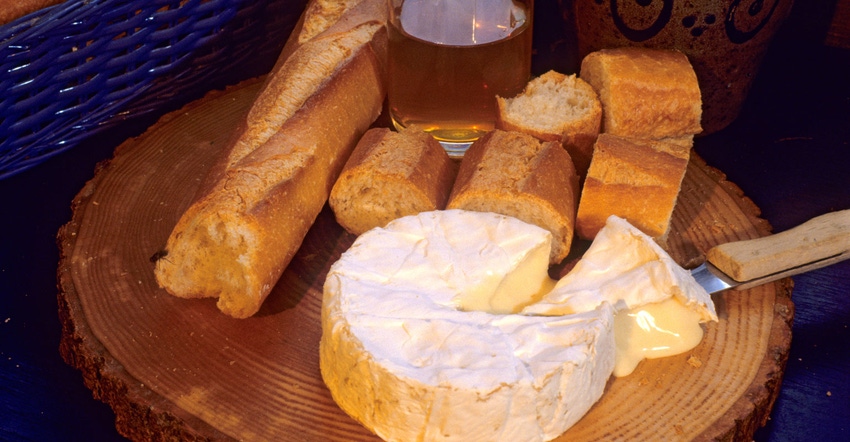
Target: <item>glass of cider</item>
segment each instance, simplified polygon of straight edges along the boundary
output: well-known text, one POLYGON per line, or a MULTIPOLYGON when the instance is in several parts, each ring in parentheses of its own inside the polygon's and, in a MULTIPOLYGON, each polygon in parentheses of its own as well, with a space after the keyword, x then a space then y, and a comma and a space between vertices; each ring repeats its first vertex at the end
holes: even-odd
POLYGON ((473 141, 494 128, 496 117, 496 96, 511 97, 521 92, 530 79, 532 44, 533 0, 387 0, 389 5, 388 84, 388 105, 393 124, 399 130, 412 125, 420 126, 438 140, 452 157, 459 158, 473 141))

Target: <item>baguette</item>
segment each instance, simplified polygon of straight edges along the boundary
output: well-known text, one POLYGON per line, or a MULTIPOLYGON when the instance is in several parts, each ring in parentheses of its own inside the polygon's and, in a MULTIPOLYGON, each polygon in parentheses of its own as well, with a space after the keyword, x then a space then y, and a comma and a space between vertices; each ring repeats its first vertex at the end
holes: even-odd
POLYGON ((304 42, 293 42, 282 54, 232 141, 212 168, 196 200, 179 219, 165 245, 165 257, 156 261, 155 274, 159 285, 172 295, 187 298, 218 297, 217 307, 234 318, 245 318, 255 314, 300 246, 301 242, 325 203, 332 186, 356 142, 381 112, 385 94, 386 12, 382 0, 366 0, 341 15, 335 24, 304 42))
POLYGON ((385 5, 379 0, 362 0, 345 3, 349 9, 343 9, 320 6, 334 0, 314 0, 309 3, 292 32, 277 61, 245 118, 235 130, 233 138, 219 160, 213 165, 198 193, 198 198, 210 192, 224 177, 225 172, 240 160, 267 142, 272 135, 280 131, 283 125, 353 53, 355 49, 364 45, 363 39, 368 38, 375 54, 380 54, 381 71, 385 71, 386 37, 370 38, 367 32, 375 32, 376 26, 385 27, 386 19, 385 5), (331 14, 320 19, 315 16, 331 14))
POLYGON ((613 49, 605 49, 588 54, 582 61, 580 69, 580 78, 592 85, 599 95, 603 111, 602 132, 627 137, 649 139, 681 139, 685 140, 702 131, 700 123, 702 111, 701 95, 696 75, 686 56, 679 51, 633 47, 624 47, 613 49))
POLYGON ((578 177, 569 154, 555 141, 543 142, 529 135, 518 132, 509 132, 496 129, 475 141, 466 152, 462 161, 446 208, 497 213, 514 217, 552 232, 551 265, 560 262, 568 255, 573 238, 578 191, 578 177))
POLYGON ((522 132, 544 141, 559 141, 569 153, 579 176, 585 176, 592 155, 593 145, 600 130, 602 115, 602 108, 596 92, 591 85, 574 75, 566 75, 553 71, 549 71, 530 81, 523 92, 512 98, 497 97, 497 117, 496 128, 501 130, 522 132))
POLYGON ((636 139, 601 133, 595 145, 594 155, 585 181, 578 208, 576 222, 576 231, 580 237, 592 240, 605 224, 611 214, 625 219, 663 246, 670 226, 670 222, 690 156, 690 148, 666 141, 636 139))
POLYGON ((423 212, 444 209, 456 175, 456 164, 448 155, 444 149, 432 136, 416 126, 412 126, 399 132, 394 132, 387 128, 373 128, 366 133, 357 145, 331 192, 329 203, 339 224, 351 233, 358 235, 376 227, 382 227, 394 219, 423 212))
POLYGON ((298 44, 306 43, 336 24, 344 17, 347 12, 363 2, 363 0, 313 0, 306 6, 300 22, 295 29, 298 29, 291 34, 297 38, 298 44))

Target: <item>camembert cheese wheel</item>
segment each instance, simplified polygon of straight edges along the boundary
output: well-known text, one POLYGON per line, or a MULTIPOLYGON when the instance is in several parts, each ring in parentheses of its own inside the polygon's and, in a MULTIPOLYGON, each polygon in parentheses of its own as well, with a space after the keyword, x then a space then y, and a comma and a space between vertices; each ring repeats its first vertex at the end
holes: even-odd
POLYGON ((478 306, 497 305, 502 311, 516 310, 538 298, 538 290, 546 285, 550 232, 510 217, 484 212, 452 210, 431 212, 403 218, 362 234, 330 269, 324 288, 320 358, 322 376, 339 407, 385 440, 511 440, 552 440, 580 419, 601 395, 614 363, 613 314, 608 303, 585 313, 567 316, 538 316, 490 313, 474 309, 478 306), (499 297, 499 286, 517 289, 523 279, 528 287, 513 307, 499 297))
POLYGON ((711 297, 696 281, 689 272, 681 267, 650 237, 624 219, 617 216, 609 216, 605 225, 573 269, 556 283, 554 288, 538 302, 524 308, 523 313, 537 315, 567 315, 591 310, 604 303, 612 304, 615 312, 615 341, 617 345, 614 376, 624 376, 631 374, 641 360, 680 354, 693 348, 704 338, 701 323, 716 322, 718 318, 711 297))
POLYGON ((550 232, 514 218, 491 213, 450 210, 423 213, 395 220, 386 226, 363 233, 330 269, 324 288, 320 366, 323 379, 339 407, 385 440, 537 441, 554 439, 579 420, 601 396, 610 375, 628 375, 643 358, 664 356, 690 350, 703 338, 700 322, 718 319, 709 295, 650 238, 620 218, 612 217, 571 272, 555 284, 548 276, 550 232), (649 348, 658 348, 658 339, 668 339, 670 330, 641 330, 634 319, 654 316, 667 325, 666 317, 678 318, 684 339, 662 343, 669 348, 664 353, 648 353, 631 342, 649 342, 649 348))

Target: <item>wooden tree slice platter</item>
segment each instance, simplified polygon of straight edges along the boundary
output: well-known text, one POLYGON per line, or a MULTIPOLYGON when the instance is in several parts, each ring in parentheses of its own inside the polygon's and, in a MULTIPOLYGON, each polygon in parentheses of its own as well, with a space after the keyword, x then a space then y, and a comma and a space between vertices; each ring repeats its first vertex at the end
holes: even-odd
MULTIPOLYGON (((154 282, 152 256, 161 249, 179 216, 189 205, 216 152, 257 94, 259 81, 252 81, 212 95, 164 118, 142 136, 126 141, 73 200, 73 219, 60 230, 59 311, 64 328, 60 351, 67 362, 81 371, 88 387, 115 410, 117 430, 131 439, 264 440, 376 440, 375 436, 337 408, 321 379, 318 362, 322 282, 330 266, 355 238, 338 226, 327 207, 320 215, 296 256, 256 317, 234 320, 219 312, 211 299, 190 300, 171 297, 154 282)), ((631 376, 611 379, 601 400, 559 440, 750 440, 754 431, 765 423, 779 388, 789 348, 793 305, 790 299, 790 279, 744 291, 734 291, 715 298, 721 321, 708 325, 704 342, 689 354, 643 362, 631 376)), ((758 217, 758 209, 718 172, 694 156, 686 174, 669 243, 674 258, 686 267, 694 264, 714 244, 766 235, 770 227, 758 217)))

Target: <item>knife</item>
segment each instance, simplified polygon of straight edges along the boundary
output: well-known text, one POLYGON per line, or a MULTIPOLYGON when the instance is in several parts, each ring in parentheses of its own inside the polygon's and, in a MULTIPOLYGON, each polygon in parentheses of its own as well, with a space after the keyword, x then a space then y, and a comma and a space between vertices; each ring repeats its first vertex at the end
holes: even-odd
POLYGON ((740 290, 749 288, 830 265, 850 258, 850 209, 824 214, 783 232, 759 238, 721 244, 710 249, 706 254, 706 262, 691 270, 692 277, 710 294, 734 288, 740 290))

